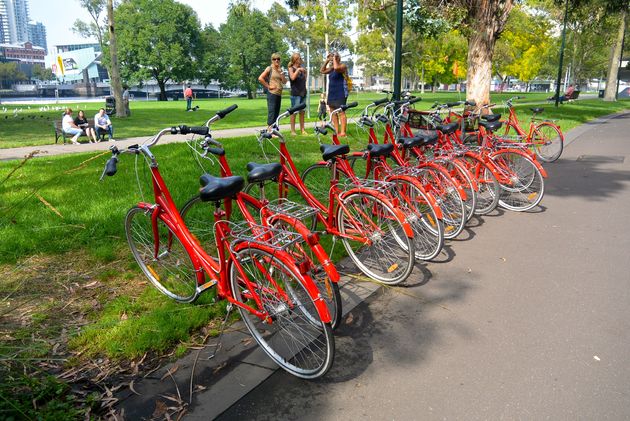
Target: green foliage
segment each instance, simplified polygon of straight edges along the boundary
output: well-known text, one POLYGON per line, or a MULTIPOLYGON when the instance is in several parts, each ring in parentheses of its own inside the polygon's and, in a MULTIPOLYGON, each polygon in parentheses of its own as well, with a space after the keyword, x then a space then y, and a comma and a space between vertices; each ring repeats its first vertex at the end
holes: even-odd
POLYGON ((405 5, 404 15, 407 23, 411 26, 415 33, 428 37, 435 37, 446 32, 452 28, 451 23, 438 10, 429 8, 425 2, 418 0, 408 0, 405 5))
POLYGON ((129 81, 156 80, 161 90, 160 100, 166 100, 165 83, 171 80, 178 82, 194 78, 197 74, 200 56, 201 34, 199 19, 191 7, 172 0, 131 0, 122 3, 115 11, 118 56, 123 78, 129 81))
POLYGON ((17 81, 26 80, 26 75, 22 72, 18 70, 17 62, 10 62, 4 63, 0 62, 0 88, 10 88, 10 84, 17 81))
POLYGON ((78 420, 83 419, 82 412, 77 407, 77 403, 72 394, 68 393, 70 387, 51 376, 26 375, 15 367, 5 367, 0 367, 0 418, 7 421, 18 420, 78 420))
POLYGON ((55 77, 52 71, 52 69, 48 68, 44 68, 38 65, 34 65, 32 69, 32 78, 42 81, 46 81, 53 80, 55 77))
POLYGON ((201 44, 200 49, 202 53, 199 65, 199 80, 205 85, 210 84, 212 80, 220 80, 224 79, 227 66, 227 58, 222 50, 223 46, 221 34, 210 24, 205 27, 201 33, 201 44))
POLYGON ((104 45, 104 34, 106 31, 106 10, 107 0, 78 0, 80 6, 88 12, 92 20, 90 22, 86 22, 79 19, 75 20, 72 31, 85 38, 96 38, 103 49, 104 45))
POLYGON ((225 58, 227 65, 225 76, 222 81, 224 86, 231 88, 239 88, 247 91, 248 98, 253 98, 258 86, 257 78, 270 63, 271 54, 275 52, 286 55, 287 49, 279 33, 274 30, 270 19, 257 9, 251 9, 248 2, 238 1, 231 5, 226 23, 220 25, 220 32, 221 38, 224 42, 222 52, 225 58))
MULTIPOLYGON (((306 35, 310 38, 310 49, 313 56, 324 57, 326 51, 334 50, 339 51, 352 50, 352 42, 348 34, 352 27, 352 21, 354 1, 346 0, 327 0, 326 5, 326 19, 324 19, 324 9, 321 1, 310 0, 288 2, 290 9, 288 13, 279 3, 275 3, 267 14, 272 20, 275 28, 281 32, 283 37, 293 49, 303 50, 306 35), (328 34, 329 46, 325 45, 325 34, 328 34)), ((315 59, 314 62, 319 65, 315 59)))
POLYGON ((501 37, 496 43, 493 64, 494 72, 503 79, 507 76, 513 76, 522 81, 528 82, 537 77, 547 58, 545 53, 551 48, 551 30, 552 24, 548 17, 542 14, 533 12, 529 9, 522 6, 517 6, 512 10, 504 31, 501 37))

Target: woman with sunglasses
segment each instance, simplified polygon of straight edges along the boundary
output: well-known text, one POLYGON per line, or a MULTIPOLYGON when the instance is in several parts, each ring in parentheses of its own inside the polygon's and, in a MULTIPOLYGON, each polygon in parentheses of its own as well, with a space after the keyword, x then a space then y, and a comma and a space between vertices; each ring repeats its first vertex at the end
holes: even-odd
POLYGON ((287 81, 280 64, 280 53, 274 53, 271 57, 271 66, 268 66, 260 75, 258 80, 267 91, 267 97, 268 115, 267 119, 268 129, 271 130, 271 127, 276 120, 280 112, 283 86, 287 83, 287 81))

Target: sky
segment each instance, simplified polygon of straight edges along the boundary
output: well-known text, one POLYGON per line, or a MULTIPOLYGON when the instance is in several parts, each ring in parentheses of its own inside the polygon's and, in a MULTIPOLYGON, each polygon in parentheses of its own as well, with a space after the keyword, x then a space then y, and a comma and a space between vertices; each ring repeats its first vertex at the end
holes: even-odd
MULTIPOLYGON (((73 33, 71 29, 75 20, 80 19, 86 21, 91 21, 89 14, 79 6, 78 0, 28 0, 29 6, 29 16, 32 21, 44 23, 47 33, 47 41, 49 50, 55 45, 91 42, 73 33)), ((212 23, 215 29, 227 19, 229 0, 177 0, 189 5, 196 11, 202 24, 212 23)), ((253 6, 265 12, 270 8, 275 0, 252 0, 253 6)), ((284 2, 279 1, 282 5, 284 2)))

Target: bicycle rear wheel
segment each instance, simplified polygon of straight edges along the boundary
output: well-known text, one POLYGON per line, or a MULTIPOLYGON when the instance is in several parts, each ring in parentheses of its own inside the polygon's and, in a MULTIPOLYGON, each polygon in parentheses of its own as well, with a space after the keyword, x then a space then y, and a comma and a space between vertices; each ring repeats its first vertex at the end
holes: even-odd
POLYGON ((234 299, 253 307, 266 316, 262 319, 246 309, 238 307, 241 317, 251 334, 267 355, 286 371, 300 378, 313 379, 323 376, 332 365, 335 351, 334 340, 330 323, 323 323, 314 301, 303 283, 311 281, 301 277, 296 268, 286 265, 275 255, 256 247, 249 247, 237 252, 235 256, 237 262, 232 261, 230 265, 229 278, 234 299), (241 273, 245 274, 251 285, 247 285, 241 273), (261 306, 256 305, 254 297, 260 300, 261 306))
POLYGON ((342 236, 341 241, 350 257, 360 270, 369 277, 386 284, 393 285, 403 282, 409 275, 413 268, 415 253, 413 239, 407 236, 403 226, 403 222, 399 220, 391 204, 383 201, 374 196, 360 192, 355 192, 338 199, 340 203, 337 209, 337 227, 341 234, 360 238, 368 243, 353 240, 342 236))
POLYGON ((509 210, 516 211, 526 211, 538 205, 544 196, 544 180, 541 173, 533 162, 526 156, 510 151, 499 151, 491 155, 491 158, 496 165, 498 170, 501 174, 500 181, 501 187, 499 205, 509 210))
POLYGON ((442 220, 438 218, 434 208, 425 193, 412 182, 400 179, 392 180, 395 183, 399 197, 398 203, 406 215, 406 219, 410 224, 414 232, 413 243, 414 241, 415 258, 422 260, 430 260, 436 257, 442 249, 444 241, 444 228, 442 220))
POLYGON ((477 201, 475 211, 475 215, 484 215, 489 213, 495 209, 499 202, 500 185, 496 177, 484 162, 480 159, 473 155, 466 154, 462 157, 466 165, 470 172, 477 181, 478 186, 477 197, 477 201))
POLYGON ((187 251, 179 239, 165 223, 158 216, 155 228, 157 235, 154 234, 154 226, 152 221, 151 212, 139 207, 133 207, 127 213, 125 223, 126 236, 133 255, 143 272, 154 286, 162 293, 179 302, 193 302, 197 297, 197 271, 187 251))
POLYGON ((444 238, 449 239, 457 237, 462 231, 465 225, 466 219, 466 209, 463 201, 458 192, 455 184, 446 169, 440 170, 430 166, 417 167, 420 171, 418 177, 425 187, 436 199, 443 213, 444 233, 444 238))
POLYGON ((561 156, 563 149, 564 138, 562 133, 557 126, 549 122, 542 122, 534 129, 532 139, 534 146, 534 150, 537 156, 544 162, 554 162, 561 156))

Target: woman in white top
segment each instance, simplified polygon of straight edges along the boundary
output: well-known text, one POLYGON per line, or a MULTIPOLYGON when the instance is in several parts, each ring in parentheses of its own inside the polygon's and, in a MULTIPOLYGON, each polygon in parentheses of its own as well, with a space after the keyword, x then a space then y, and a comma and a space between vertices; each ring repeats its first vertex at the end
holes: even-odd
POLYGON ((82 134, 83 130, 76 125, 72 116, 72 112, 73 112, 71 108, 67 108, 64 116, 62 120, 62 129, 64 133, 68 134, 73 135, 71 140, 73 144, 79 144, 78 139, 82 134))

